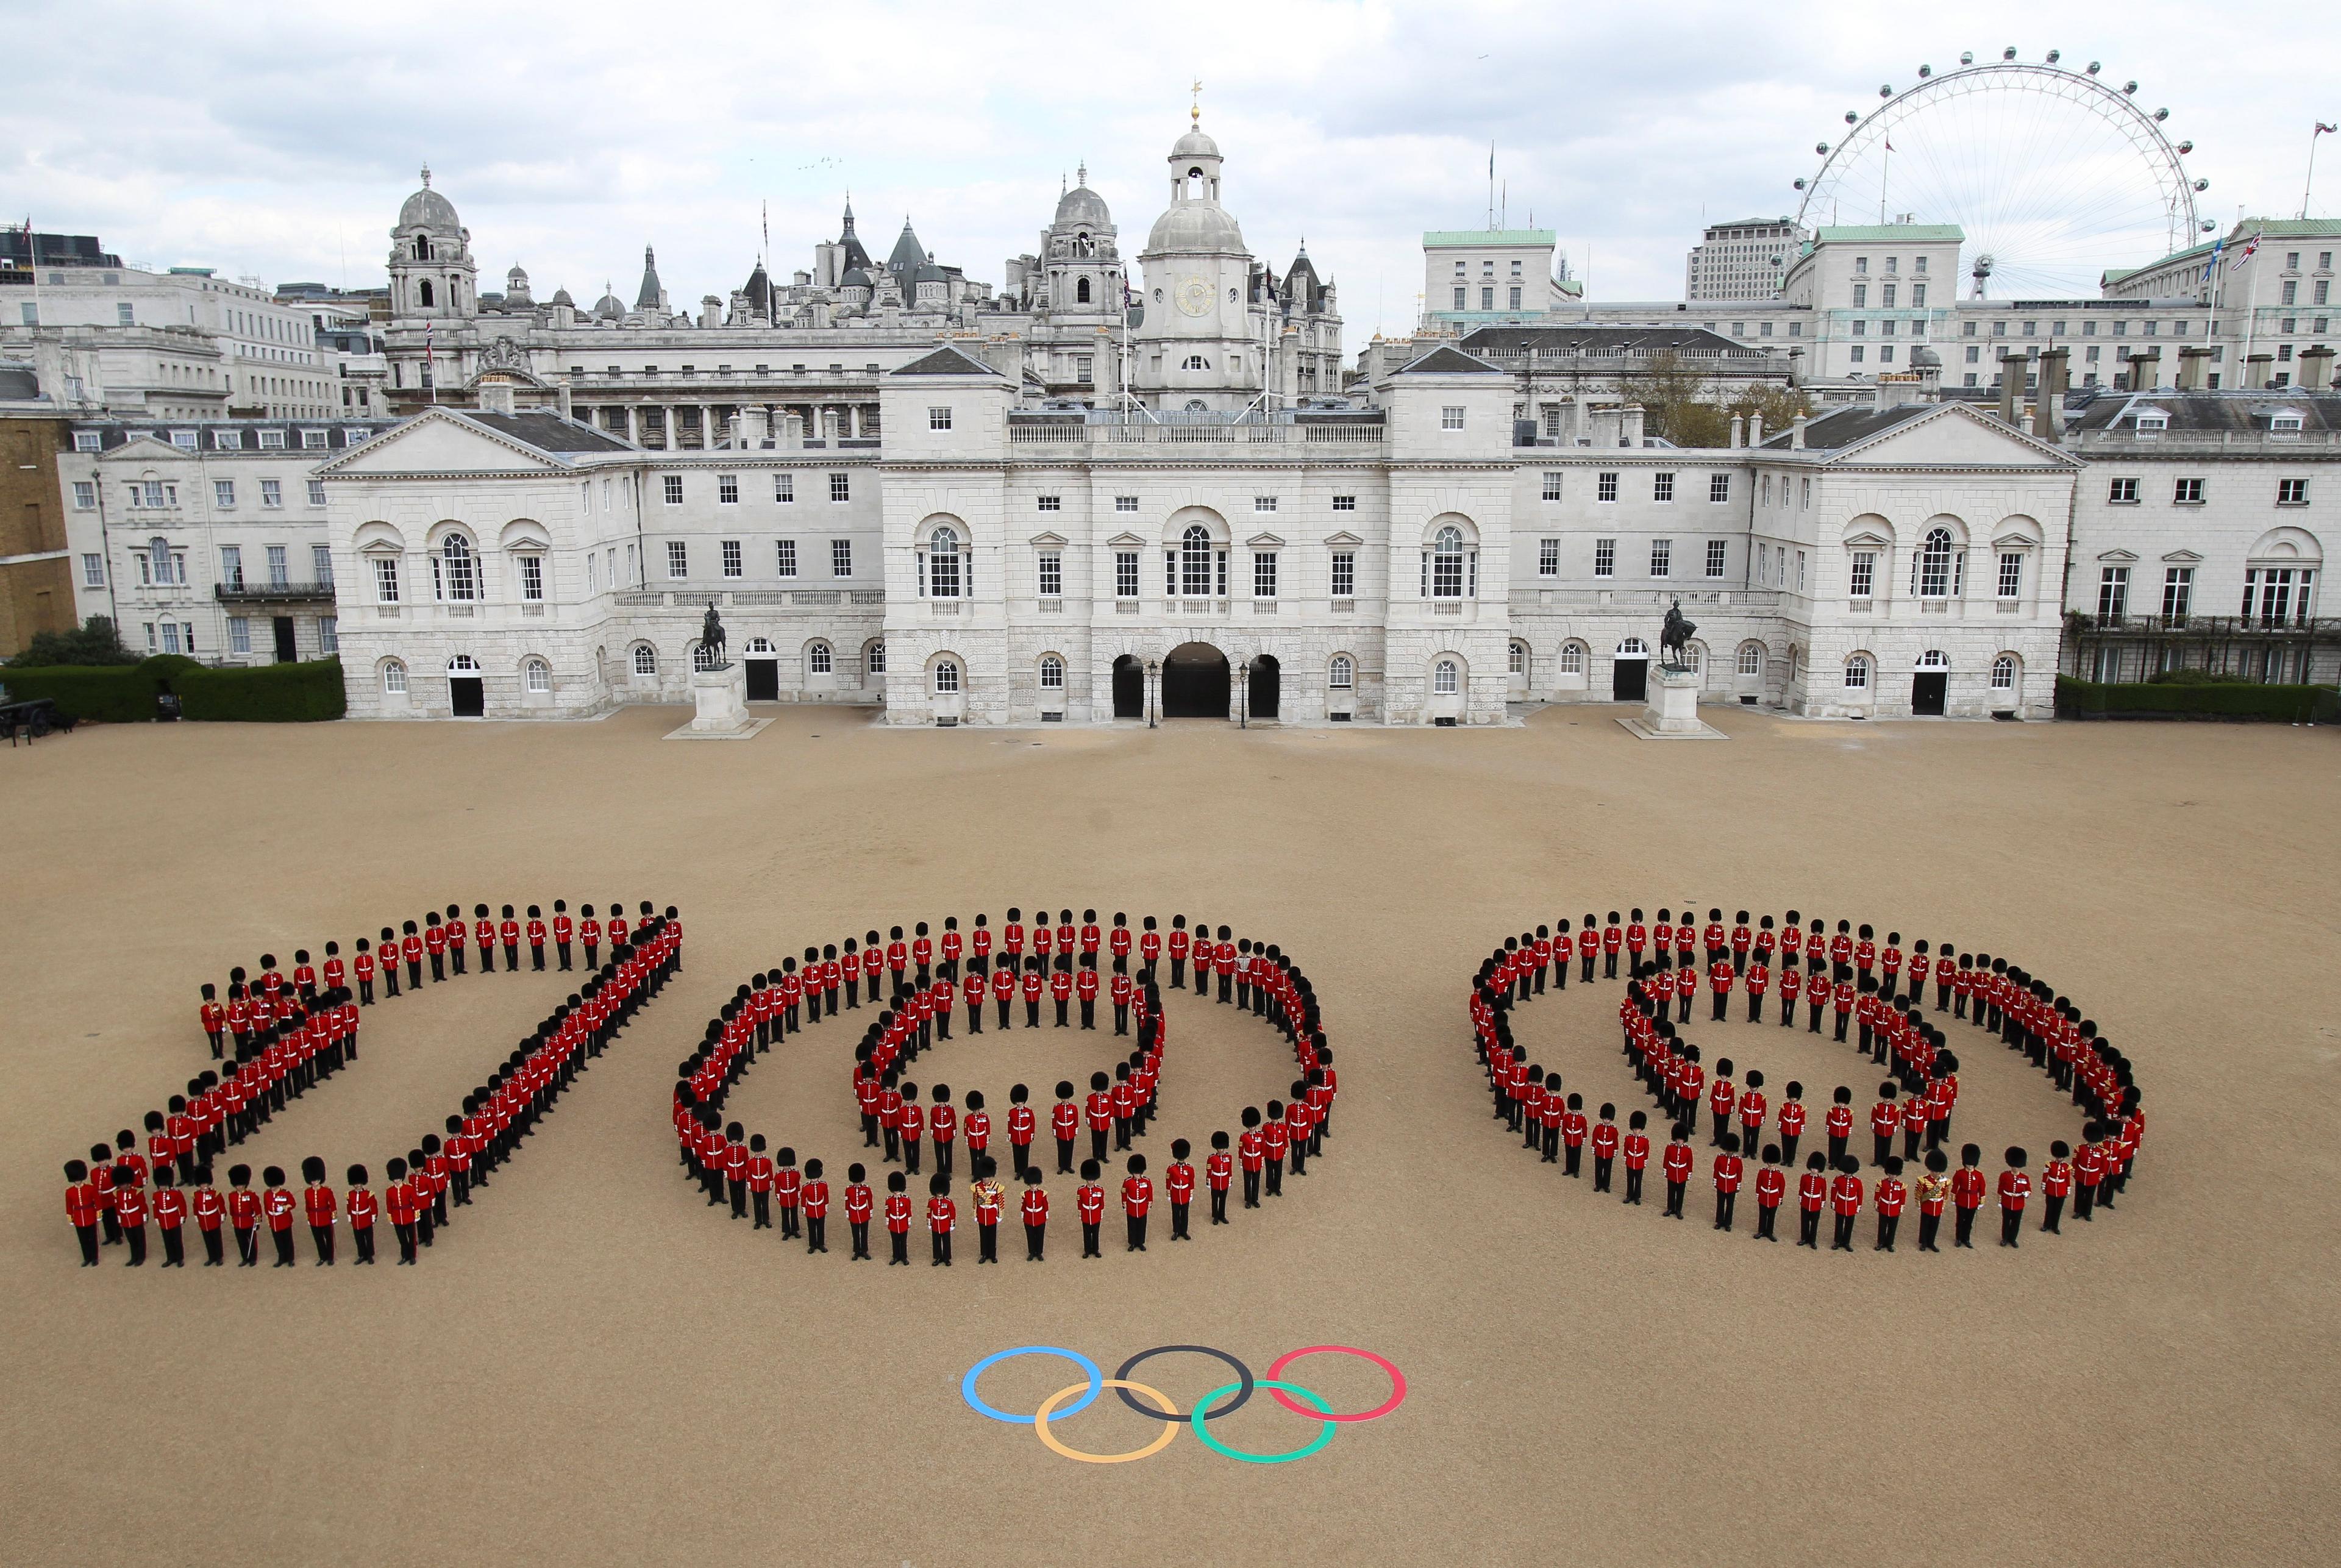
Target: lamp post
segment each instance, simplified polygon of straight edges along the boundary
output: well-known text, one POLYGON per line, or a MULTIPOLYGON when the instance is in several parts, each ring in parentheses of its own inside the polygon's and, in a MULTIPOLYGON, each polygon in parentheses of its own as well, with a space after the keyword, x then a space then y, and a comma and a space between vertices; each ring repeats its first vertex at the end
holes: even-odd
POLYGON ((1148 720, 1150 731, 1156 728, 1155 696, 1159 687, 1160 662, 1150 658, 1143 666, 1148 686, 1148 720))
POLYGON ((1239 666, 1238 674, 1241 685, 1240 729, 1248 729, 1249 691, 1249 678, 1251 662, 1248 659, 1239 666))

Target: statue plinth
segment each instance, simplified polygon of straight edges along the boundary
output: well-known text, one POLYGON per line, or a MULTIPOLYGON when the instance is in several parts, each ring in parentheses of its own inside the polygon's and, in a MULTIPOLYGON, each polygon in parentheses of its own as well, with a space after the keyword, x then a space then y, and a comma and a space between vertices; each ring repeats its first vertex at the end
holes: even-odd
POLYGON ((713 669, 694 671, 691 680, 696 712, 690 731, 702 734, 734 734, 748 730, 752 724, 744 693, 744 667, 729 663, 713 669))
POLYGON ((1619 718, 1619 722, 1639 738, 1653 740, 1724 739, 1728 737, 1698 718, 1698 698, 1702 683, 1700 674, 1693 671, 1658 665, 1649 670, 1644 710, 1639 714, 1619 718))

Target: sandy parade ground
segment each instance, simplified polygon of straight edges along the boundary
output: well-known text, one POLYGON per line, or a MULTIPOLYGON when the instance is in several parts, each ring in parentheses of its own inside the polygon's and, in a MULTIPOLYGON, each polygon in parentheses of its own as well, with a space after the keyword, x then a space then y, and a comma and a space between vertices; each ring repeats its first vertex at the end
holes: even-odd
MULTIPOLYGON (((2214 725, 1826 724, 1712 710, 1729 744, 1644 744, 1584 706, 1490 733, 1367 729, 881 730, 860 710, 792 708, 746 744, 662 744, 681 711, 637 708, 593 724, 93 727, 0 758, 9 838, 0 932, 0 1218, 2 1559, 11 1563, 2306 1563, 2333 1560, 2341 1475, 2333 1193, 2341 737, 2327 730, 2214 725), (1283 945, 1316 982, 1342 1081, 1327 1156, 1280 1199, 1175 1245, 1160 1203, 1150 1252, 1081 1262, 1070 1179, 1053 1176, 1050 1261, 977 1268, 968 1230, 952 1270, 849 1263, 839 1219, 822 1257, 710 1211, 678 1170, 668 1110, 674 1067, 736 984, 786 954, 874 927, 1043 905, 1203 918, 1283 945), (1541 920, 1685 903, 1849 919, 2011 957, 2069 994, 2135 1063, 2150 1133, 2117 1212, 2002 1251, 1988 1210, 1972 1252, 1877 1253, 1817 1253, 1710 1231, 1705 1138, 1687 1223, 1627 1207, 1529 1158, 1490 1120, 1464 1003, 1486 950, 1541 920), (445 904, 674 903, 686 964, 414 1269, 78 1269, 59 1166, 162 1102, 209 1060, 194 1018, 199 983, 445 904), (1239 1463, 1181 1430, 1137 1463, 1079 1465, 961 1402, 961 1374, 995 1350, 1061 1345, 1105 1369, 1156 1345, 1210 1345, 1252 1368, 1327 1343, 1370 1349, 1403 1371, 1406 1401, 1290 1464, 1239 1463)), ((568 989, 499 969, 368 1011, 361 1061, 271 1123, 235 1159, 381 1164, 433 1126, 568 989)), ((1161 1123, 1143 1144, 1155 1165, 1287 1087, 1291 1056, 1269 1027, 1189 994, 1172 997, 1161 1123)), ((862 1013, 812 1028, 755 1065, 725 1112, 842 1174, 860 1145, 847 1079, 862 1013)), ((1946 1023, 1964 1064, 1956 1138, 2044 1153, 2080 1120, 2044 1078, 1966 1025, 1946 1023)), ((1006 1098, 1115 1061, 1111 1036, 988 1029, 919 1061, 913 1077, 1006 1098)), ((1617 1052, 1614 984, 1532 1001, 1519 1035, 1591 1104, 1646 1106, 1617 1052)), ((1708 1024, 1703 1000, 1684 1034, 1820 1104, 1844 1082, 1865 1110, 1877 1073, 1803 1030, 1708 1024)), ((1362 1359, 1316 1354, 1284 1373, 1347 1413, 1384 1403, 1391 1382, 1362 1359)), ((1108 1395, 1051 1430, 1074 1448, 1117 1453, 1164 1430, 1108 1395)), ((1231 1448, 1288 1451, 1324 1430, 1260 1398, 1210 1426, 1231 1448)), ((983 1396, 1021 1414, 1081 1375, 1068 1362, 1025 1356, 985 1373, 983 1396)), ((1186 1409, 1235 1374, 1203 1355, 1165 1354, 1132 1373, 1186 1409)))

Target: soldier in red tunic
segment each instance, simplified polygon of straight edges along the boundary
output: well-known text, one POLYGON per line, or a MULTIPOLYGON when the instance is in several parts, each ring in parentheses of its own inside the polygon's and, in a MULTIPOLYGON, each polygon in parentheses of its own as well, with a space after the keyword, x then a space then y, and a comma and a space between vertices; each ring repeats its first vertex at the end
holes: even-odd
MULTIPOLYGON (((408 1167, 404 1160, 392 1157, 385 1165, 387 1183, 384 1195, 384 1208, 391 1222, 400 1250, 400 1266, 410 1265, 416 1262, 418 1239, 417 1225, 421 1206, 418 1195, 407 1176, 408 1167)), ((231 1171, 232 1182, 236 1178, 236 1172, 231 1171)))
POLYGON ((1049 1209, 1048 1196, 1041 1185, 1042 1175, 1037 1165, 1024 1170, 1021 1175, 1026 1186, 1021 1201, 1021 1209, 1028 1245, 1027 1261, 1044 1261, 1045 1240, 1049 1209))
POLYGON ((188 1195, 190 1211, 204 1245, 206 1267, 224 1266, 224 1239, 221 1231, 225 1207, 223 1198, 213 1183, 212 1167, 205 1164, 197 1166, 195 1183, 188 1195))
POLYGON ((1233 1161, 1229 1152, 1230 1141, 1226 1131, 1217 1131, 1212 1135, 1212 1154, 1207 1158, 1205 1169, 1206 1183, 1210 1193, 1210 1223, 1215 1225, 1228 1224, 1227 1211, 1228 1193, 1232 1182, 1233 1161))
POLYGON ((65 1205, 70 1223, 75 1231, 84 1267, 97 1266, 99 1260, 99 1230, 102 1202, 96 1183, 90 1177, 90 1167, 79 1159, 67 1162, 64 1168, 68 1183, 65 1205))
POLYGON ((1599 1119, 1591 1129, 1590 1137, 1593 1156, 1594 1191, 1603 1193, 1610 1192, 1615 1156, 1620 1145, 1620 1134, 1615 1120, 1616 1109, 1613 1104, 1605 1103, 1599 1108, 1599 1119))
POLYGON ((1145 1176, 1146 1162, 1142 1154, 1131 1154, 1126 1163, 1127 1176, 1121 1185, 1121 1198, 1127 1223, 1127 1251, 1146 1251, 1146 1222, 1153 1193, 1152 1183, 1145 1176))
POLYGON ((854 1261, 870 1261, 869 1229, 873 1210, 873 1194, 866 1181, 867 1172, 862 1164, 849 1164, 848 1183, 843 1195, 844 1211, 848 1221, 852 1245, 851 1258, 854 1261))
POLYGON ((1831 1187, 1831 1200, 1835 1216, 1834 1238, 1831 1250, 1850 1251, 1853 1230, 1865 1196, 1864 1185, 1858 1176, 1859 1163, 1849 1156, 1838 1163, 1838 1174, 1831 1187))
POLYGON ((1829 1168, 1836 1169, 1846 1155, 1852 1130, 1851 1093, 1849 1086, 1840 1085, 1834 1090, 1832 1106, 1824 1114, 1828 1144, 1828 1161, 1829 1168))
POLYGON ((925 1127, 925 1110, 918 1099, 919 1088, 914 1083, 904 1082, 902 1086, 902 1104, 898 1121, 902 1163, 907 1172, 914 1175, 921 1173, 922 1147, 925 1127))
MULTIPOLYGON (((285 1185, 285 1173, 279 1167, 270 1165, 262 1173, 264 1187, 261 1199, 261 1210, 276 1252, 275 1267, 293 1266, 295 1263, 292 1228, 297 1205, 293 1194, 285 1185)), ((117 1189, 120 1184, 120 1174, 117 1170, 117 1189)), ((143 1235, 140 1249, 143 1253, 143 1235)))
POLYGON ((226 1025, 226 1011, 217 1003, 215 986, 209 982, 201 986, 202 1001, 198 1011, 201 1025, 210 1043, 213 1060, 224 1060, 226 1025))
POLYGON ((1785 1197, 1787 1183, 1786 1175, 1781 1166, 1781 1152, 1777 1144, 1767 1144, 1761 1151, 1762 1164, 1756 1180, 1756 1191, 1758 1208, 1758 1221, 1755 1237, 1778 1243, 1776 1226, 1778 1210, 1785 1197))
POLYGON ((1244 1195, 1243 1207, 1259 1208, 1266 1149, 1261 1114, 1258 1107, 1247 1107, 1241 1114, 1240 1124, 1244 1130, 1238 1144, 1239 1157, 1243 1174, 1244 1195))
POLYGON ((368 1171, 363 1164, 352 1164, 346 1168, 345 1175, 348 1190, 343 1201, 352 1233, 355 1255, 354 1265, 370 1265, 374 1262, 374 1226, 380 1208, 377 1198, 368 1186, 368 1171))
POLYGON ((232 1229, 235 1232, 240 1267, 257 1266, 257 1250, 256 1234, 260 1214, 259 1195, 251 1191, 252 1171, 247 1164, 231 1166, 229 1173, 231 1189, 226 1197, 226 1207, 232 1229))
POLYGON ((1648 1114, 1639 1110, 1629 1114, 1628 1131, 1621 1143, 1621 1152, 1626 1163, 1626 1181, 1624 1203, 1637 1206, 1640 1204, 1644 1174, 1650 1150, 1650 1143, 1646 1132, 1648 1114))
POLYGON ((816 1158, 806 1160, 800 1196, 803 1215, 808 1253, 826 1252, 825 1234, 826 1215, 831 1199, 830 1184, 823 1179, 824 1168, 821 1161, 816 1158))
POLYGON ((575 927, 564 900, 556 900, 554 904, 551 934, 557 955, 559 971, 568 972, 573 969, 573 947, 575 927))
POLYGON ((548 933, 539 905, 532 904, 527 907, 525 935, 531 948, 533 972, 542 972, 544 968, 544 949, 548 933))
POLYGON ((1004 1032, 1011 1024, 1011 1007, 1019 987, 1019 977, 1012 958, 1003 957, 1002 962, 990 973, 991 994, 996 1005, 998 1027, 1004 1032))
POLYGON ((1717 1196, 1714 1229, 1728 1232, 1732 1230, 1737 1193, 1743 1181, 1744 1164, 1738 1152, 1738 1143, 1736 1134, 1725 1134, 1720 1141, 1720 1151, 1714 1156, 1712 1174, 1717 1196))
POLYGON ((1102 1257, 1100 1240, 1105 1201, 1104 1190, 1098 1183, 1102 1164, 1092 1158, 1083 1162, 1080 1172, 1081 1183, 1077 1189, 1076 1201, 1083 1238, 1083 1258, 1102 1257))
POLYGON ((327 1170, 323 1159, 314 1155, 304 1159, 302 1172, 304 1183, 304 1207, 316 1253, 316 1266, 330 1266, 335 1262, 335 1239, 334 1232, 338 1207, 338 1196, 326 1182, 327 1170))
MULTIPOLYGON (((792 1147, 782 1146, 775 1154, 774 1193, 781 1217, 781 1240, 795 1240, 801 1236, 800 1216, 802 1184, 806 1177, 797 1168, 797 1157, 792 1147)), ((905 1138, 906 1151, 912 1141, 905 1138)), ((909 1163, 915 1172, 915 1161, 909 1163)))
POLYGON ((745 1184, 752 1208, 752 1230, 771 1229, 771 1200, 775 1183, 775 1164, 766 1152, 767 1144, 764 1134, 755 1134, 748 1139, 745 1172, 745 1184))
POLYGON ((888 1195, 884 1206, 884 1214, 892 1249, 890 1266, 899 1264, 908 1267, 907 1237, 912 1214, 912 1205, 907 1194, 907 1178, 904 1173, 897 1171, 888 1174, 888 1195))
POLYGON ((1961 1166, 1951 1174, 1951 1195, 1955 1209, 1955 1247, 1972 1247, 1971 1235, 1976 1215, 1982 1204, 1987 1187, 1987 1181, 1979 1167, 1981 1154, 1979 1146, 1970 1144, 1961 1148, 1961 1166))
POLYGON ((1260 1128, 1264 1163, 1264 1188, 1267 1195, 1281 1197, 1286 1156, 1290 1148, 1290 1129, 1284 1118, 1284 1105, 1280 1100, 1270 1100, 1260 1128))
POLYGON ((1873 1107, 1869 1118, 1873 1139, 1873 1164, 1882 1167, 1891 1154, 1895 1134, 1900 1124, 1901 1108, 1897 1101, 1898 1086, 1890 1080, 1880 1083, 1878 1090, 1879 1098, 1873 1107))
POLYGON ((1874 1201, 1878 1215, 1877 1239, 1873 1250, 1893 1253, 1899 1217, 1908 1197, 1901 1176, 1905 1163, 1900 1157, 1888 1156, 1883 1163, 1884 1172, 1876 1184, 1874 1201))
POLYGON ((1808 1158, 1807 1168, 1798 1183, 1800 1229, 1798 1245, 1818 1251, 1818 1232, 1820 1216, 1829 1194, 1827 1158, 1816 1150, 1808 1158))
POLYGON ((2049 1158, 2041 1174, 2041 1189, 2044 1203, 2041 1230, 2052 1233, 2059 1233, 2061 1215, 2074 1182, 2074 1169, 2070 1161, 2071 1150, 2068 1144, 2060 1140, 2051 1143, 2049 1158))
POLYGON ((1688 1182, 1692 1172, 1694 1158, 1689 1141, 1690 1128, 1678 1123, 1673 1128, 1662 1158, 1662 1173, 1667 1187, 1666 1217, 1681 1219, 1688 1182))
POLYGON ((931 1090, 931 1107, 927 1117, 928 1133, 933 1145, 936 1173, 948 1177, 953 1174, 953 1156, 958 1129, 958 1115, 948 1085, 938 1084, 931 1090))
POLYGON ((1997 1187, 2002 1219, 2001 1246, 2012 1248, 2018 1246, 2024 1210, 2031 1191, 2031 1180, 2025 1169, 2027 1160, 2027 1151, 2017 1146, 2012 1146, 2005 1151, 2006 1167, 1999 1175, 1997 1187))
POLYGON ((356 941, 353 969, 357 984, 360 1004, 372 1005, 374 1000, 374 982, 376 971, 376 962, 368 939, 361 938, 356 941))

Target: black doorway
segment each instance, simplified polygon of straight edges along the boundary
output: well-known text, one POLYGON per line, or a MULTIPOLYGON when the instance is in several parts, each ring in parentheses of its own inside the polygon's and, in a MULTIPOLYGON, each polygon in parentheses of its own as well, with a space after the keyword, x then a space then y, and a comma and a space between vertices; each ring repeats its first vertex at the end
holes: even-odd
POLYGON ((458 717, 476 717, 484 716, 483 681, 478 675, 451 675, 449 681, 452 714, 458 717))
POLYGON ((1918 716, 1942 716, 1946 710, 1948 675, 1942 671, 1920 671, 1914 675, 1912 693, 1912 714, 1918 716))
POLYGON ((273 618, 275 662, 284 663, 298 661, 294 620, 288 616, 277 616, 273 618))
POLYGON ((1190 643, 1173 649, 1161 666, 1161 710, 1165 718, 1212 718, 1224 720, 1230 716, 1230 674, 1228 660, 1217 648, 1207 644, 1190 643))
POLYGON ((748 657, 743 662, 745 675, 745 698, 750 701, 775 701, 779 700, 778 659, 770 657, 748 657))
POLYGON ((1620 702, 1634 702, 1645 700, 1647 693, 1648 657, 1641 655, 1618 655, 1613 662, 1612 699, 1620 702))
POLYGON ((1273 655, 1260 654, 1251 661, 1249 686, 1250 704, 1249 714, 1251 719, 1278 719, 1280 690, 1280 665, 1273 655))
POLYGON ((1137 719, 1144 716, 1144 672, 1140 661, 1132 655, 1125 654, 1116 658, 1111 671, 1113 715, 1117 719, 1137 719))

